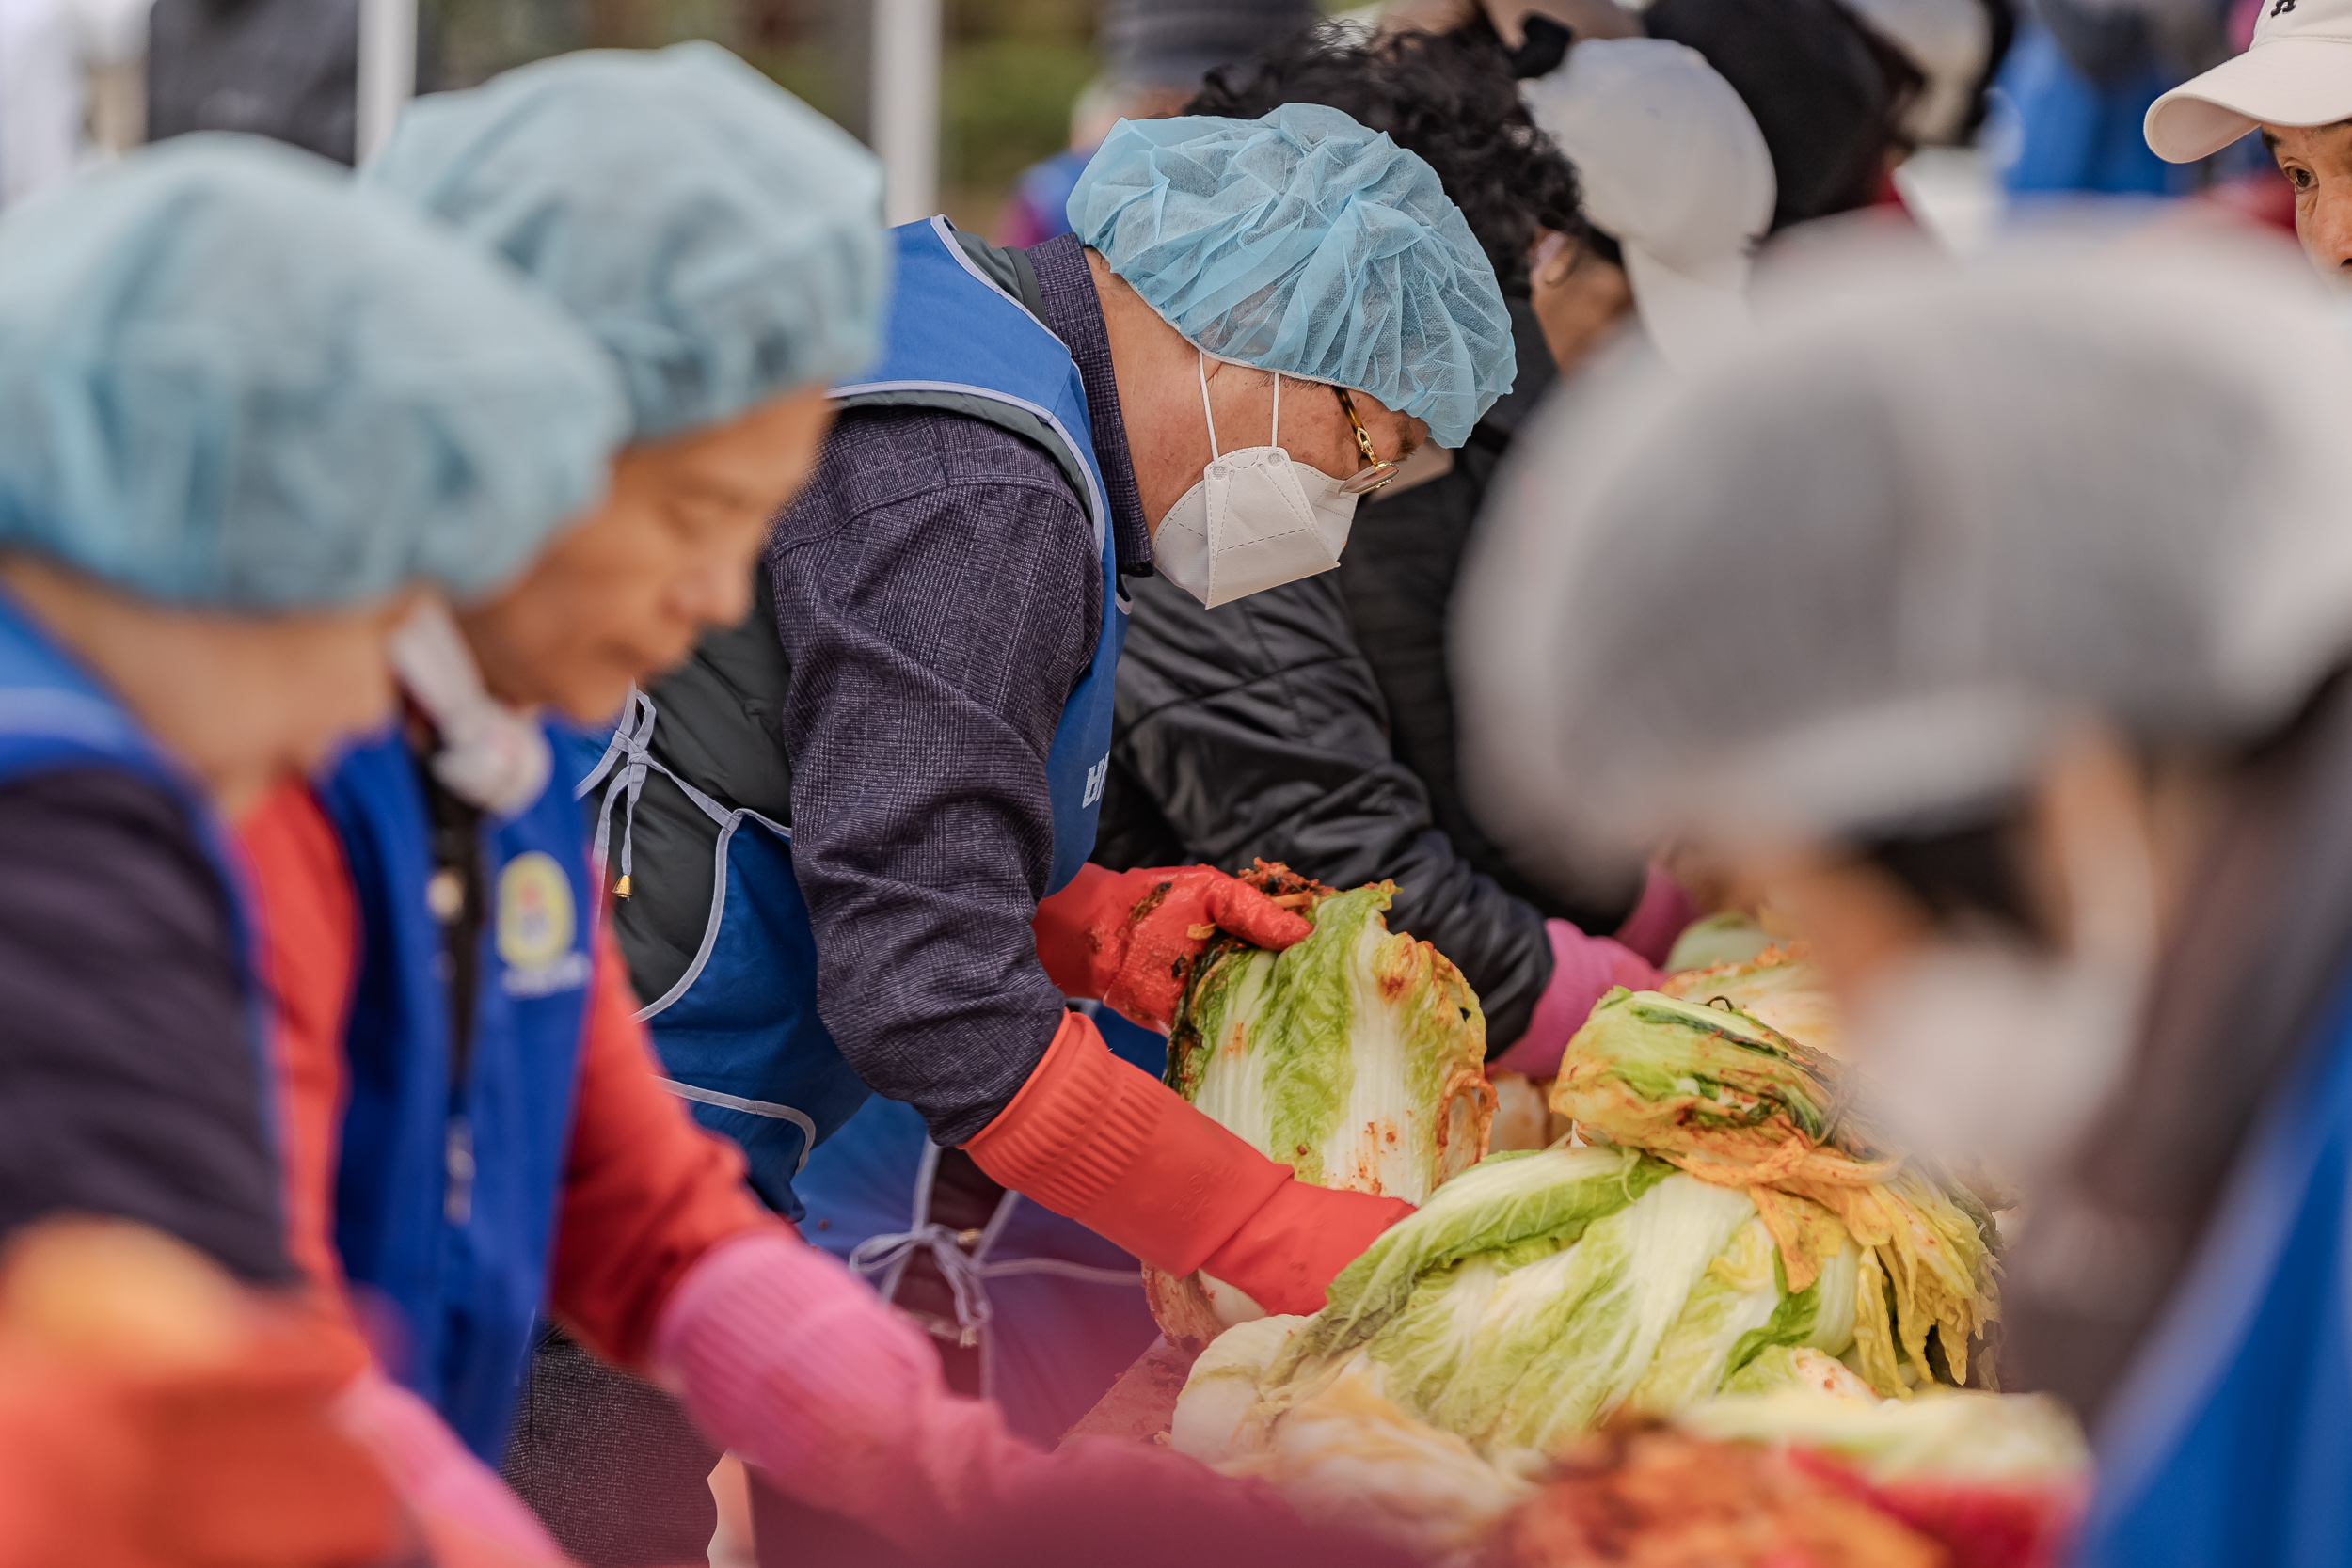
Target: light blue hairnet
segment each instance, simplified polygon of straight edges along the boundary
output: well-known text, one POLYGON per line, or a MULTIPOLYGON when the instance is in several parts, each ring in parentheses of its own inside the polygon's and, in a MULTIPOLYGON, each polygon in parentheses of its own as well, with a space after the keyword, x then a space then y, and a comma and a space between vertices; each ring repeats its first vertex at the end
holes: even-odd
POLYGON ((602 495, 626 415, 610 366, 578 328, 510 274, 395 204, 358 193, 333 165, 258 137, 214 134, 176 138, 12 210, 0 226, 0 546, 45 554, 151 599, 241 610, 325 608, 375 597, 424 578, 466 595, 495 588, 521 567, 555 530, 602 495))
POLYGON ((1456 448, 1514 381, 1515 356, 1507 308, 1483 250, 1428 164, 1334 108, 1291 103, 1253 121, 1203 116, 1119 123, 1087 168, 1068 204, 1077 235, 1187 341, 1219 357, 1367 392, 1390 407, 1426 420, 1438 445, 1456 448))
POLYGON ((634 410, 636 438, 649 439, 729 420, 788 388, 834 381, 861 369, 876 356, 889 266, 880 218, 882 182, 877 161, 850 136, 725 51, 708 43, 686 43, 655 53, 585 52, 522 67, 472 90, 427 97, 410 106, 361 180, 414 201, 522 268, 588 326, 616 358, 634 410))

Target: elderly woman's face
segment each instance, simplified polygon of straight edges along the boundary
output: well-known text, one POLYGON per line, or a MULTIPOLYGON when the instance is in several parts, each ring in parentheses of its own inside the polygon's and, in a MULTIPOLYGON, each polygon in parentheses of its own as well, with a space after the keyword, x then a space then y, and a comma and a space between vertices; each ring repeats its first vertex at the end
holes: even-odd
POLYGON ((2264 127, 2263 138, 2294 192, 2297 234, 2315 267, 2342 286, 2352 287, 2352 120, 2316 128, 2264 127))
POLYGON ((810 473, 830 421, 831 406, 819 388, 773 399, 727 424, 664 442, 632 445, 615 458, 612 490, 597 510, 557 539, 518 582, 490 603, 460 610, 458 619, 492 694, 516 706, 549 706, 585 721, 611 715, 630 688, 681 662, 707 630, 739 623, 748 611, 751 570, 772 520, 810 473))

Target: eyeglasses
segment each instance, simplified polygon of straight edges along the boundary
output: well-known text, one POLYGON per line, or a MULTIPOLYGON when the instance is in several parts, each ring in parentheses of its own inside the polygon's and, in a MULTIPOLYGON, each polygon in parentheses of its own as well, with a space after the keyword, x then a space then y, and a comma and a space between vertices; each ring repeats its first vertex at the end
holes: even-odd
POLYGON ((1349 389, 1335 386, 1338 400, 1353 431, 1357 445, 1367 466, 1340 484, 1342 494, 1358 497, 1375 492, 1393 482, 1400 465, 1377 457, 1372 441, 1355 408, 1349 389))

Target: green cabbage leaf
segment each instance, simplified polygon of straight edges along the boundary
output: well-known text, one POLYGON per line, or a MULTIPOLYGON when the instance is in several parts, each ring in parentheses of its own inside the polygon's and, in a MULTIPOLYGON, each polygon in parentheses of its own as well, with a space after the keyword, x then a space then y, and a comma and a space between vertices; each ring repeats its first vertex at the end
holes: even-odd
POLYGON ((1258 1420, 1271 1424, 1343 1376, 1364 1375, 1397 1408, 1494 1456, 1545 1449, 1626 1408, 1667 1417, 1715 1396, 1726 1379, 1775 1345, 1805 1345, 1840 1354, 1853 1342, 1860 1253, 1827 1213, 1819 1220, 1836 1245, 1807 1289, 1791 1291, 1772 1232, 1747 1192, 1697 1180, 1628 1148, 1569 1148, 1492 1157, 1441 1188, 1427 1206, 1391 1229, 1333 1283, 1324 1310, 1285 1329, 1257 1375, 1258 1420))

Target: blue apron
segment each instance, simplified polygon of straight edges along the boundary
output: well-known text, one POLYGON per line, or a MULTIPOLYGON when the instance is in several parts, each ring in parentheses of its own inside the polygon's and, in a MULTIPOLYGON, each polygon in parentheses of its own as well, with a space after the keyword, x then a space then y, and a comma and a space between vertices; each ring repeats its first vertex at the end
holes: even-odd
MULTIPOLYGON (((813 1149, 848 1123, 871 1092, 841 1055, 818 1012, 816 954, 809 914, 791 864, 789 827, 751 810, 731 810, 665 767, 648 750, 660 716, 646 698, 636 694, 603 755, 575 791, 583 799, 599 790, 597 850, 601 861, 618 829, 621 877, 630 876, 630 813, 650 771, 668 777, 717 827, 712 903, 698 951, 677 982, 641 1011, 670 1076, 669 1088, 693 1102, 697 1118, 744 1148, 752 1184, 769 1205, 797 1220, 803 1212, 793 1183, 813 1149)), ((998 403, 1041 421, 1082 474, 1103 569, 1101 622, 1092 663, 1064 705, 1045 768, 1054 814, 1054 858, 1047 892, 1066 886, 1091 852, 1109 757, 1116 669, 1126 629, 1104 483, 1093 450, 1082 377, 1063 342, 972 264, 942 218, 896 229, 897 267, 885 354, 867 377, 832 391, 843 405, 998 403)))
POLYGON ((349 1082, 335 1197, 335 1243, 355 1287, 392 1309, 402 1342, 384 1348, 389 1370, 437 1410, 478 1457, 496 1467, 503 1448, 548 1278, 592 981, 596 884, 589 875, 577 810, 563 789, 550 789, 515 817, 485 820, 480 840, 485 895, 469 1057, 461 1083, 454 1079, 442 929, 426 904, 434 862, 428 805, 408 748, 396 733, 348 752, 318 791, 348 860, 361 925, 360 968, 346 1038, 349 1082))
POLYGON ((2101 1480, 2078 1560, 2094 1568, 2229 1564, 2235 1568, 2328 1568, 2352 1561, 2352 1009, 2342 998, 2314 1047, 2261 1116, 2190 1266, 2102 1421, 2097 1443, 2101 1480))
POLYGON ((252 929, 246 911, 246 883, 215 811, 177 764, 165 757, 119 701, 30 619, 5 591, 0 591, 0 785, 64 769, 103 768, 130 774, 161 788, 182 807, 220 882, 232 946, 244 960, 242 978, 247 1004, 248 1028, 265 1135, 277 1140, 275 1080, 268 1062, 262 1013, 263 991, 253 971, 252 929))

